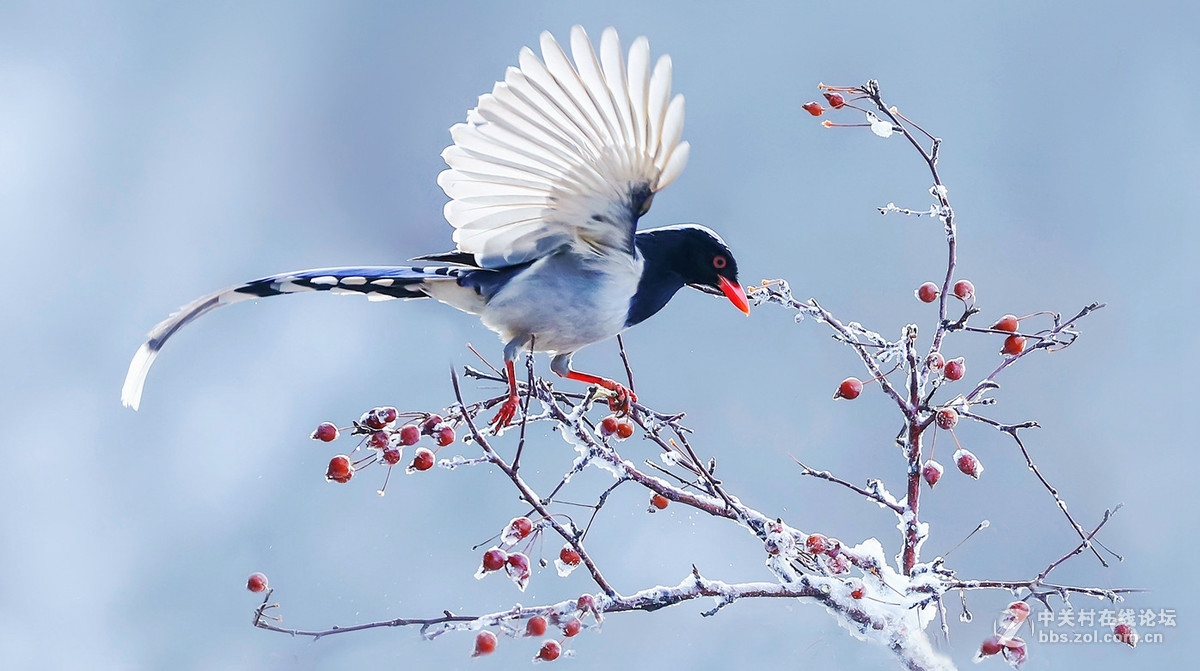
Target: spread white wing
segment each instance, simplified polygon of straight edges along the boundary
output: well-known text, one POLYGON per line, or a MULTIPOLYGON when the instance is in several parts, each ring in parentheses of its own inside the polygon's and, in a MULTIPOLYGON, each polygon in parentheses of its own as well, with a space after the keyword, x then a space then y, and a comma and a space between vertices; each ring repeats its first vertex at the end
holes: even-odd
POLYGON ((688 160, 689 144, 680 141, 684 118, 684 97, 671 95, 672 61, 664 54, 651 69, 648 40, 640 36, 631 46, 626 64, 615 29, 607 28, 601 37, 599 58, 582 26, 571 29, 572 62, 548 31, 541 34, 542 60, 526 47, 519 54, 519 68, 508 68, 505 78, 468 113, 467 121, 450 128, 454 143, 441 154, 450 168, 439 174, 438 183, 452 200, 445 207, 445 217, 454 228, 458 250, 472 254, 482 267, 495 268, 530 261, 569 244, 601 253, 632 253, 637 219, 649 206, 651 197, 677 177, 688 160))

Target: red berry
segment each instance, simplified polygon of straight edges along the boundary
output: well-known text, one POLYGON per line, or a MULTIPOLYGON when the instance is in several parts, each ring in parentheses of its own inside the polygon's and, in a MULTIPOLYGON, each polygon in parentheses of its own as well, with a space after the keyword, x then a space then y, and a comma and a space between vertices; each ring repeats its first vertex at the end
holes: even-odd
POLYGON ((975 295, 975 289, 972 283, 967 280, 960 280, 954 284, 953 289, 954 295, 965 301, 971 298, 975 295))
POLYGON ((1013 315, 1009 314, 1004 316, 990 327, 995 330, 1005 331, 1011 333, 1015 332, 1017 330, 1019 322, 1017 318, 1013 315))
POLYGON ((596 606, 594 597, 589 594, 583 594, 578 598, 576 606, 579 611, 590 611, 594 610, 596 606))
POLYGON ((435 460, 434 453, 426 448, 418 448, 414 454, 414 458, 410 468, 411 470, 422 471, 426 471, 433 467, 435 460))
POLYGON ((312 434, 310 438, 324 442, 331 442, 339 437, 339 430, 333 423, 325 422, 318 425, 315 431, 312 434))
POLYGON ((441 424, 443 420, 439 415, 432 414, 421 424, 421 433, 428 435, 433 435, 439 424, 441 424))
POLYGON ((1016 601, 1009 604, 1003 613, 1002 622, 1006 624, 1021 624, 1027 619, 1030 613, 1030 608, 1029 604, 1023 601, 1016 601))
POLYGON ((984 469, 977 457, 967 450, 960 448, 954 453, 953 457, 956 465, 961 472, 975 479, 979 478, 984 469))
POLYGON ((1003 652, 1003 656, 1006 662, 1012 667, 1017 668, 1027 660, 1027 649, 1025 641, 1017 636, 1002 640, 1004 647, 1003 652))
POLYGON ((785 533, 781 519, 766 526, 766 537, 764 540, 764 548, 770 555, 790 554, 795 546, 795 538, 789 533, 785 533))
POLYGON ((564 546, 560 551, 559 559, 565 564, 571 566, 577 566, 581 561, 581 557, 579 553, 569 546, 564 546))
POLYGON ((268 587, 268 580, 266 575, 260 572, 257 572, 250 575, 247 581, 247 589, 252 592, 259 593, 265 591, 268 587))
POLYGON ((803 104, 802 108, 813 116, 820 116, 824 111, 822 107, 819 103, 813 101, 803 104))
POLYGON ((391 466, 396 465, 401 460, 402 456, 401 452, 397 449, 385 449, 382 454, 382 457, 385 462, 391 466))
POLYGON ((965 360, 961 357, 945 362, 944 375, 946 379, 953 381, 961 379, 965 374, 965 360))
POLYGON ((557 640, 551 639, 544 642, 541 647, 536 658, 545 661, 553 661, 560 657, 562 651, 560 643, 557 640))
POLYGON ((522 553, 512 553, 508 555, 508 567, 506 570, 511 578, 524 588, 523 586, 529 578, 531 574, 530 563, 528 557, 522 553))
POLYGON ((634 425, 629 419, 623 419, 618 422, 616 429, 616 435, 621 439, 629 438, 634 433, 634 425))
POLYGON ((979 654, 982 656, 990 656, 999 653, 1004 648, 1001 637, 997 635, 993 635, 984 640, 980 648, 979 654))
POLYGON ((948 430, 954 428, 958 421, 958 414, 953 408, 944 408, 937 411, 935 418, 936 423, 940 428, 948 430))
POLYGON ((452 444, 455 439, 455 432, 453 428, 449 426, 443 426, 438 430, 436 443, 440 446, 446 446, 452 444))
POLYGON ((1008 355, 1017 355, 1022 353, 1025 349, 1026 339, 1022 336, 1014 334, 1007 337, 1006 338, 1002 348, 1002 353, 1008 355))
POLYGON ((603 436, 610 436, 618 432, 619 421, 615 415, 610 415, 603 418, 600 425, 600 431, 603 436))
POLYGON ((484 630, 480 632, 476 637, 474 654, 472 655, 475 657, 492 653, 496 649, 497 643, 497 637, 493 632, 484 630))
POLYGON ((830 539, 820 534, 813 534, 808 536, 805 542, 806 548, 811 554, 824 554, 834 547, 830 539))
POLYGON ((653 507, 659 510, 665 509, 669 504, 669 500, 660 494, 654 494, 651 499, 650 502, 653 507))
POLYGON ((354 472, 349 457, 345 455, 337 455, 330 460, 326 475, 327 480, 343 483, 348 482, 352 477, 354 472))
POLYGON ((372 429, 379 430, 396 419, 397 413, 396 408, 382 407, 377 407, 365 414, 361 422, 372 429))
POLYGON ((572 637, 578 634, 582 628, 582 622, 577 618, 572 618, 563 625, 562 630, 565 637, 572 637))
POLYGON ((848 560, 845 555, 840 553, 830 557, 827 562, 827 566, 831 573, 836 575, 846 573, 850 571, 850 565, 848 560))
POLYGON ((863 388, 863 384, 857 377, 848 377, 840 383, 837 391, 834 396, 834 399, 843 398, 850 400, 857 398, 861 393, 863 388))
POLYGON ((940 289, 934 282, 924 282, 916 291, 916 295, 919 300, 925 303, 931 303, 937 300, 940 294, 940 289))
POLYGON ((1117 624, 1113 628, 1114 640, 1125 644, 1131 647, 1135 647, 1139 638, 1137 633, 1130 624, 1122 622, 1117 624))
POLYGON ((934 352, 928 356, 926 362, 928 367, 932 370, 937 371, 943 369, 945 365, 945 361, 943 355, 938 352, 934 352))
POLYGON ((862 599, 865 594, 865 584, 860 580, 856 578, 850 580, 849 583, 851 590, 850 595, 855 599, 862 599))
POLYGON ((497 547, 493 547, 486 551, 483 556, 482 565, 485 571, 495 571, 501 569, 508 563, 509 557, 505 551, 497 547))
POLYGON ((528 620, 525 635, 531 637, 539 637, 545 634, 547 627, 547 619, 541 616, 533 616, 528 620))
POLYGON ((419 441, 420 435, 420 431, 416 425, 407 425, 402 427, 399 433, 399 443, 404 446, 410 446, 415 444, 419 441))
POLYGON ((369 436, 367 443, 370 448, 382 449, 387 447, 390 441, 389 435, 384 431, 375 431, 369 436))
POLYGON ((843 97, 840 93, 834 92, 825 92, 824 96, 832 108, 839 109, 844 106, 845 102, 843 97))
POLYGON ((940 463, 929 459, 922 467, 922 478, 932 489, 940 479, 944 470, 940 463))
POLYGON ((511 520, 508 526, 508 531, 506 535, 510 535, 517 540, 523 539, 529 536, 533 528, 533 522, 528 517, 519 517, 511 520))

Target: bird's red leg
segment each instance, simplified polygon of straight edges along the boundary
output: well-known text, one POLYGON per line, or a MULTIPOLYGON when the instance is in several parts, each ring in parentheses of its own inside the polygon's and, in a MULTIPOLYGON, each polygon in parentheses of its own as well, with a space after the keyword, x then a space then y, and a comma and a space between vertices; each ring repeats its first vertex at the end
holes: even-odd
POLYGON ((633 391, 613 380, 572 370, 565 376, 569 379, 580 381, 589 384, 594 384, 614 392, 614 396, 609 402, 610 407, 613 411, 626 413, 630 410, 629 403, 637 401, 637 396, 633 391))
POLYGON ((493 419, 491 423, 496 429, 501 429, 507 426, 511 421, 514 416, 519 405, 519 401, 513 361, 506 361, 506 368, 509 385, 509 395, 502 405, 498 413, 493 419))

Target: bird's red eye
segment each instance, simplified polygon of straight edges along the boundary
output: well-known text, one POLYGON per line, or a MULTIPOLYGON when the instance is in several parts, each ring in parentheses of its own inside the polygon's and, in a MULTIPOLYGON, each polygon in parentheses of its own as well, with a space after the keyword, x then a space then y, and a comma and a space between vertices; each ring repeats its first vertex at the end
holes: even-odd
POLYGON ((727 263, 727 259, 723 256, 719 255, 713 258, 713 266, 718 269, 722 269, 726 267, 727 263))

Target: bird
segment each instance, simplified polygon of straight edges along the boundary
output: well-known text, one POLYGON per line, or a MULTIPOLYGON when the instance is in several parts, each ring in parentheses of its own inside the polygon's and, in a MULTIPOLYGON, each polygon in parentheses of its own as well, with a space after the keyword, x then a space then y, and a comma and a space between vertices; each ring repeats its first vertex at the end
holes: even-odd
POLYGON ((514 362, 525 351, 549 353, 554 374, 608 390, 612 404, 627 409, 638 397, 617 381, 572 369, 572 355, 585 346, 609 339, 655 315, 684 286, 726 298, 748 316, 750 308, 731 249, 715 231, 694 223, 637 230, 655 195, 678 177, 689 157, 690 143, 682 140, 684 97, 671 91, 672 60, 663 54, 652 65, 647 38, 634 39, 626 57, 614 27, 603 30, 598 53, 581 25, 570 29, 571 58, 548 31, 540 34, 541 59, 527 46, 506 73, 450 131, 453 143, 441 153, 447 165, 436 181, 450 199, 442 212, 453 229, 454 250, 410 258, 410 265, 321 268, 275 274, 207 295, 187 304, 152 329, 132 359, 121 393, 122 405, 138 410, 149 370, 165 343, 186 325, 217 307, 272 296, 318 291, 366 296, 370 300, 430 298, 476 316, 502 340, 508 392, 491 424, 498 429, 510 424, 519 406, 514 362))

